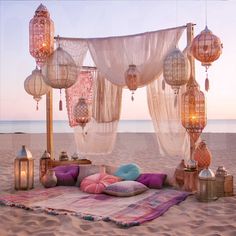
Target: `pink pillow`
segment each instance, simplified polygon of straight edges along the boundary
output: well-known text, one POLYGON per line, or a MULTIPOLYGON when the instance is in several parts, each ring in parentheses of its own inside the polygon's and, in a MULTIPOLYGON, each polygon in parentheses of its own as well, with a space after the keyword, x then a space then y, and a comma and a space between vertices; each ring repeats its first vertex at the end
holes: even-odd
POLYGON ((113 183, 120 181, 120 178, 115 176, 109 175, 105 173, 97 173, 84 178, 81 183, 80 185, 80 189, 85 192, 97 194, 98 193, 102 193, 107 186, 113 183))

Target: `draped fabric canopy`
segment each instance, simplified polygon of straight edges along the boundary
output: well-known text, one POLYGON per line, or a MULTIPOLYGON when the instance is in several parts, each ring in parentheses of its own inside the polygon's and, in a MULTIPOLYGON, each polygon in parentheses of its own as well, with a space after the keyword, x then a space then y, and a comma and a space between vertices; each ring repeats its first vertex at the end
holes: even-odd
POLYGON ((160 85, 160 77, 162 73, 163 63, 165 57, 177 44, 186 26, 179 27, 134 35, 126 36, 103 38, 78 39, 74 38, 56 38, 62 48, 71 54, 79 69, 80 69, 84 60, 86 53, 90 53, 98 72, 93 95, 92 110, 93 119, 87 126, 87 135, 84 135, 79 127, 75 129, 75 135, 79 153, 107 153, 111 152, 115 141, 117 125, 120 115, 122 92, 122 87, 126 86, 124 75, 130 64, 136 65, 140 73, 139 87, 148 85, 147 89, 148 103, 150 114, 153 121, 157 138, 162 154, 174 156, 179 155, 183 157, 187 155, 187 149, 188 139, 180 121, 180 106, 174 107, 174 97, 169 89, 161 92, 160 85))

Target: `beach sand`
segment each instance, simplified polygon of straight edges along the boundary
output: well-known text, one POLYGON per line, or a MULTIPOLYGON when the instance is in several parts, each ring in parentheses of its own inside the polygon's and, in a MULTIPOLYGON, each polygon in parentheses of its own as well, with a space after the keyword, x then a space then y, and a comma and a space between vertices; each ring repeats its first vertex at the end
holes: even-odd
MULTIPOLYGON (((232 197, 219 198, 217 201, 206 203, 198 202, 194 194, 178 205, 172 207, 162 216, 154 220, 141 225, 125 229, 118 226, 113 223, 100 221, 92 222, 80 219, 75 216, 64 215, 56 216, 10 207, 0 206, 0 236, 11 236, 15 235, 20 236, 28 235, 37 236, 46 236, 61 235, 65 236, 76 235, 101 235, 105 236, 112 235, 138 235, 142 236, 149 235, 184 235, 188 236, 195 235, 214 236, 218 235, 227 236, 236 236, 236 196, 232 197)), ((125 134, 118 134, 115 148, 112 154, 105 156, 101 155, 95 156, 85 156, 96 164, 118 165, 132 162, 138 164, 141 168, 143 172, 160 172, 172 173, 182 157, 161 157, 156 143, 155 134, 141 134, 127 133, 125 134)), ((13 175, 13 162, 16 155, 24 143, 32 153, 35 159, 35 187, 39 186, 38 177, 38 173, 39 159, 45 150, 46 144, 46 134, 0 134, 0 193, 9 192, 14 188, 13 175)), ((206 140, 208 146, 212 153, 213 157, 211 168, 214 172, 219 165, 224 165, 230 174, 232 174, 236 177, 236 134, 203 134, 202 138, 206 140)), ((76 150, 73 134, 54 134, 55 157, 58 159, 59 153, 65 149, 71 156, 76 150)), ((234 187, 236 193, 236 180, 235 178, 234 187)))

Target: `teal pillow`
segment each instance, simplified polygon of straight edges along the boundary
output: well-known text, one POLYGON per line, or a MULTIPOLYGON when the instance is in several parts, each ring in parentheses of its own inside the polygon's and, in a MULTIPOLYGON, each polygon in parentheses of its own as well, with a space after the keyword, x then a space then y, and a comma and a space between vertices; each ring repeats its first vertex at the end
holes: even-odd
POLYGON ((138 165, 131 163, 130 164, 126 164, 119 167, 117 171, 116 171, 114 175, 119 177, 124 180, 135 180, 139 177, 140 173, 140 169, 138 165))

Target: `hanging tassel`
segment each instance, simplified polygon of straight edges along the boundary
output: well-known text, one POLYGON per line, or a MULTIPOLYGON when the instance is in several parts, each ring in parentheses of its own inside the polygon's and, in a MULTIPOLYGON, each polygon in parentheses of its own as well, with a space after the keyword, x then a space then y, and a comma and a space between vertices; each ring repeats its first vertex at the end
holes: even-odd
POLYGON ((38 105, 38 101, 37 100, 36 107, 37 112, 39 109, 38 105))
POLYGON ((60 91, 60 97, 59 106, 59 110, 62 111, 63 107, 63 106, 61 98, 61 88, 60 91))
POLYGON ((133 97, 134 93, 133 91, 132 93, 131 100, 133 103, 134 99, 134 95, 133 97))
POLYGON ((176 108, 178 99, 178 94, 175 94, 174 105, 175 109, 176 108))
POLYGON ((205 89, 208 93, 209 87, 209 81, 208 76, 205 80, 205 89))
POLYGON ((165 90, 165 80, 163 78, 162 83, 162 90, 165 90))

